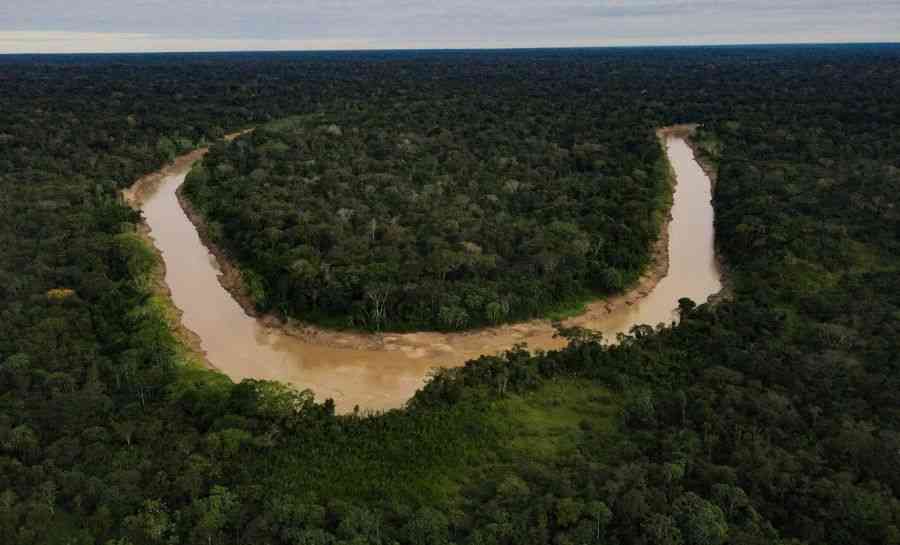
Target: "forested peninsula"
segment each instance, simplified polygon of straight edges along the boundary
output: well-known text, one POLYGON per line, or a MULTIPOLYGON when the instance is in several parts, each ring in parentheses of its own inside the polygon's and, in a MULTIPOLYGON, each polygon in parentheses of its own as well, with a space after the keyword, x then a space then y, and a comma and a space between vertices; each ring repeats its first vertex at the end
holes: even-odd
MULTIPOLYGON (((142 545, 146 544, 694 544, 900 543, 900 45, 485 51, 0 57, 0 543, 142 545), (653 128, 686 122, 702 123, 692 142, 715 174, 716 238, 728 268, 733 296, 713 306, 682 299, 675 327, 639 326, 614 346, 597 342, 596 335, 564 329, 570 345, 558 351, 531 354, 521 347, 437 373, 406 407, 378 415, 335 415, 333 405, 274 382, 247 380, 233 384, 224 375, 198 367, 174 335, 170 315, 150 284, 159 262, 137 231, 141 216, 122 201, 119 191, 180 154, 247 127, 265 128, 228 145, 216 144, 192 183, 195 198, 259 278, 266 300, 274 309, 292 299, 307 264, 321 270, 323 252, 353 241, 360 246, 374 217, 376 243, 389 239, 389 218, 377 207, 429 184, 451 204, 454 217, 435 217, 434 243, 450 252, 508 259, 544 289, 508 317, 546 311, 555 303, 609 286, 564 269, 582 262, 565 249, 613 232, 635 242, 634 253, 602 262, 624 281, 645 261, 659 200, 653 128), (580 230, 554 254, 503 252, 507 225, 497 230, 496 248, 487 229, 474 229, 473 194, 495 194, 498 216, 521 217, 522 241, 553 235, 552 221, 570 223, 580 230), (642 217, 607 210, 608 221, 575 198, 603 188, 612 203, 642 211, 642 217), (324 230, 319 199, 353 212, 347 220, 354 229, 324 230), (531 176, 527 150, 555 150, 557 170, 531 176), (520 161, 509 176, 467 164, 485 150, 484 166, 502 156, 520 161), (434 179, 465 171, 455 184, 476 182, 449 192, 434 179), (401 144, 420 146, 421 160, 400 163, 401 144), (278 267, 294 266, 300 276, 270 284, 278 267), (279 261, 275 247, 301 248, 290 261, 279 261), (578 145, 602 145, 578 163, 578 145), (516 180, 516 194, 486 193, 516 180), (352 170, 365 142, 366 171, 352 170), (388 108, 399 119, 379 121, 377 107, 388 108), (259 199, 258 219, 240 201, 259 199), (263 235, 259 240, 240 240, 241 229, 263 235), (492 119, 491 135, 470 134, 492 119), (284 203, 303 202, 288 218, 284 203), (457 149, 462 164, 440 150, 457 149), (366 173, 399 177, 392 184, 366 173)), ((477 276, 468 264, 443 273, 468 316, 466 327, 490 321, 485 305, 479 315, 456 290, 470 282, 505 285, 499 296, 517 293, 502 274, 477 276)), ((393 307, 376 325, 369 308, 352 327, 448 327, 414 304, 393 307)), ((338 297, 325 289, 300 303, 336 312, 338 297)), ((530 165, 549 170, 550 156, 539 153, 530 165)))
POLYGON ((183 191, 203 219, 211 241, 238 258, 245 287, 257 309, 334 326, 375 330, 460 329, 526 319, 578 305, 582 300, 620 291, 637 279, 651 260, 651 250, 665 219, 671 191, 666 161, 653 130, 640 127, 641 119, 624 119, 610 127, 603 116, 613 105, 602 98, 556 102, 522 92, 501 100, 480 86, 460 96, 454 88, 425 100, 396 101, 393 97, 343 105, 339 112, 286 119, 270 123, 230 145, 217 147, 189 175, 183 191))

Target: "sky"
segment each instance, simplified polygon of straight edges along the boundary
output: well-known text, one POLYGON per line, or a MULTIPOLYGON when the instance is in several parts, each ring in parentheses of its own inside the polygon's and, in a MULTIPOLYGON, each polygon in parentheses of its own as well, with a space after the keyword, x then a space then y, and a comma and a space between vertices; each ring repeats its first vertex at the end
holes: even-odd
POLYGON ((0 11, 0 53, 133 52, 172 51, 300 50, 545 47, 778 43, 900 42, 900 0, 449 0, 74 0, 0 0, 4 5, 0 11))

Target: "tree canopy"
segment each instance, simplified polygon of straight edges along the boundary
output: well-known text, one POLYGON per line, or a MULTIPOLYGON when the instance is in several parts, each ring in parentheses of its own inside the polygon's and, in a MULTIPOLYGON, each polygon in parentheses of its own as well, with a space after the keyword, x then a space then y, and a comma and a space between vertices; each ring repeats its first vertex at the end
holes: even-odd
POLYGON ((368 329, 457 329, 528 318, 597 295, 616 292, 638 277, 651 258, 651 249, 668 210, 668 168, 652 128, 613 97, 598 97, 587 103, 582 97, 530 96, 525 88, 480 85, 470 89, 432 86, 411 90, 402 102, 391 96, 323 108, 326 112, 274 121, 229 144, 218 145, 188 177, 184 192, 206 219, 209 235, 239 261, 245 277, 259 281, 252 292, 257 306, 309 321, 368 329))
MULTIPOLYGON (((753 47, 541 51, 0 57, 0 445, 0 543, 137 545, 166 543, 485 544, 682 543, 884 544, 900 542, 900 382, 900 205, 900 46, 878 46, 753 47), (231 165, 234 171, 196 176, 198 187, 226 180, 259 188, 278 221, 278 181, 312 179, 273 168, 310 169, 288 149, 317 162, 333 176, 336 192, 360 215, 366 192, 342 192, 338 184, 364 179, 365 171, 340 179, 340 159, 315 155, 309 143, 337 152, 383 132, 392 157, 408 119, 365 126, 379 114, 359 105, 398 103, 390 112, 425 110, 422 120, 438 116, 414 101, 447 100, 452 91, 470 100, 476 119, 500 116, 491 127, 526 127, 568 151, 583 142, 607 142, 596 130, 605 126, 631 144, 607 144, 605 163, 586 174, 516 179, 523 184, 563 178, 569 191, 605 172, 640 187, 639 168, 651 179, 659 153, 646 129, 679 122, 703 122, 693 144, 718 178, 714 192, 717 244, 728 269, 733 298, 711 305, 681 300, 678 326, 637 329, 612 347, 581 331, 563 331, 570 341, 564 350, 533 354, 520 347, 438 373, 403 409, 376 415, 334 415, 333 405, 279 384, 250 380, 237 384, 191 363, 171 326, 164 299, 152 290, 159 261, 136 230, 140 216, 122 203, 117 191, 181 152, 238 129, 289 119, 212 153, 208 165, 231 165), (543 133, 508 97, 561 112, 543 133), (606 104, 605 114, 584 117, 585 133, 572 132, 579 111, 606 104)), ((528 149, 528 135, 498 134, 484 145, 485 155, 504 142, 517 154, 528 149)), ((370 158, 380 174, 411 175, 411 170, 370 158)), ((467 136, 464 157, 483 153, 467 136)), ((482 185, 445 196, 473 197, 482 185)), ((416 129, 423 142, 440 136, 416 129)))

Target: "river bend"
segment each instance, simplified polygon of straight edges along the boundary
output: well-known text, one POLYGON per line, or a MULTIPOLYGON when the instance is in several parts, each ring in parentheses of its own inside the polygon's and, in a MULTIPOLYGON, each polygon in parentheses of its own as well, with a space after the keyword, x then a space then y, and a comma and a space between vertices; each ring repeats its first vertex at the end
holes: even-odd
MULTIPOLYGON (((142 198, 141 208, 151 236, 166 263, 166 279, 174 304, 183 311, 183 325, 198 335, 209 363, 235 381, 247 378, 277 380, 313 390, 317 399, 333 398, 338 411, 345 412, 358 405, 362 409, 380 410, 402 406, 423 384, 431 367, 458 366, 483 354, 495 354, 523 341, 532 349, 556 349, 564 344, 548 321, 538 320, 465 333, 421 333, 372 335, 330 333, 327 342, 288 334, 278 328, 268 327, 246 313, 216 279, 221 271, 216 259, 203 244, 195 228, 179 204, 176 193, 191 166, 189 160, 168 171, 142 198)), ((668 267, 666 271, 664 250, 655 275, 652 271, 628 294, 590 304, 586 313, 565 323, 602 332, 607 339, 614 339, 616 333, 629 331, 633 325, 669 322, 676 318, 674 310, 680 297, 689 297, 701 303, 722 289, 714 249, 713 213, 710 181, 696 161, 683 136, 668 134, 662 136, 677 180, 667 233, 668 267)))

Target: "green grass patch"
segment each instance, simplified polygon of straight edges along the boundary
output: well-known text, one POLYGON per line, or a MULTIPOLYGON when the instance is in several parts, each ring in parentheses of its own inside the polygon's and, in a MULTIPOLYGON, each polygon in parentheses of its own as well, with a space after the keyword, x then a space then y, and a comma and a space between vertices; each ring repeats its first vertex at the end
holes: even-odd
POLYGON ((598 435, 609 434, 611 447, 615 441, 615 422, 620 402, 618 395, 588 380, 565 379, 546 382, 535 391, 492 401, 465 401, 446 409, 416 413, 401 417, 395 413, 372 419, 346 419, 339 434, 326 429, 306 428, 289 437, 285 437, 272 454, 274 459, 261 457, 258 462, 266 467, 264 487, 272 490, 274 495, 307 495, 356 502, 389 498, 411 505, 450 506, 459 504, 463 490, 487 477, 512 471, 523 458, 550 463, 588 443, 596 445, 598 435))
POLYGON ((392 413, 380 417, 357 419, 349 416, 336 428, 305 428, 284 439, 268 457, 258 459, 260 475, 268 475, 263 484, 276 495, 309 496, 354 502, 379 501, 388 498, 412 505, 447 506, 455 503, 471 469, 490 463, 497 448, 497 438, 485 418, 485 404, 464 402, 450 408, 407 415, 392 413))
POLYGON ((563 379, 548 382, 536 390, 523 395, 511 396, 497 403, 488 417, 499 435, 501 445, 515 454, 541 460, 550 460, 570 453, 577 449, 587 433, 612 433, 615 429, 615 421, 620 402, 618 396, 606 388, 587 380, 563 379))

